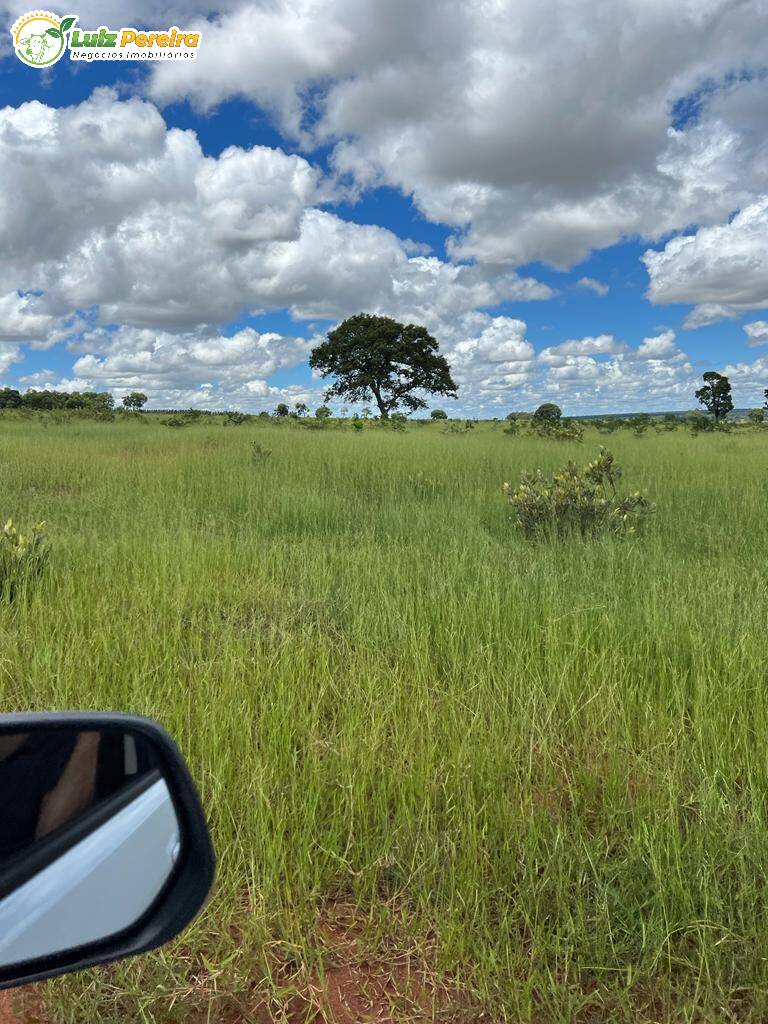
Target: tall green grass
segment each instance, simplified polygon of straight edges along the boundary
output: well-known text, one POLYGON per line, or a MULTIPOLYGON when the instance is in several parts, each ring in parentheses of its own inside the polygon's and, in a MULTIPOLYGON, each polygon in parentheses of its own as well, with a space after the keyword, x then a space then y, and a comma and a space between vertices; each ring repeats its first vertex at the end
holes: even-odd
POLYGON ((274 962, 310 963, 323 957, 315 913, 325 899, 341 895, 358 903, 379 935, 407 928, 417 942, 437 938, 437 968, 456 976, 497 1021, 765 1020, 768 1010, 768 590, 768 441, 756 432, 711 436, 614 434, 609 441, 628 483, 652 499, 659 509, 642 537, 532 545, 515 532, 501 486, 526 470, 591 459, 604 439, 588 430, 582 446, 505 434, 487 424, 459 437, 432 425, 396 432, 201 424, 179 431, 134 422, 53 424, 1 421, 1 513, 19 523, 46 520, 52 547, 50 570, 26 601, 0 608, 0 709, 98 708, 152 715, 176 736, 200 786, 221 863, 215 897, 198 923, 166 951, 50 985, 45 994, 51 1021, 183 1021, 199 1005, 211 1021, 276 985, 274 962), (251 461, 253 439, 272 449, 270 458, 251 461))

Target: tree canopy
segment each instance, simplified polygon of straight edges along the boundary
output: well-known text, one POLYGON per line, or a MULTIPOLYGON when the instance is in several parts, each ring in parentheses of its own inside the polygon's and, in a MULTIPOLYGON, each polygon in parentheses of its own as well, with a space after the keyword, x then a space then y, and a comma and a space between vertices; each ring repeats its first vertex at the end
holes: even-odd
POLYGON ((703 374, 704 386, 695 392, 695 396, 698 400, 717 420, 725 418, 730 411, 734 408, 731 396, 731 386, 728 378, 715 371, 708 371, 703 374))
POLYGON ((125 408, 131 410, 139 410, 147 403, 147 396, 143 393, 137 391, 133 391, 123 397, 122 402, 125 408))
POLYGON ((65 392, 50 390, 29 390, 23 393, 13 388, 2 388, 0 392, 0 408, 23 408, 46 411, 67 409, 72 410, 84 410, 94 413, 110 412, 114 405, 114 398, 107 392, 65 392))
POLYGON ((560 420, 562 415, 560 407, 553 403, 544 403, 537 408, 533 414, 535 420, 552 422, 560 420))
POLYGON ((451 376, 450 367, 446 359, 439 354, 437 341, 423 326, 399 323, 391 318, 362 313, 347 319, 328 334, 327 340, 314 349, 310 357, 310 366, 323 376, 336 378, 324 398, 342 397, 356 403, 374 398, 382 419, 388 419, 400 406, 412 411, 426 408, 427 404, 419 391, 455 398, 457 387, 451 376))

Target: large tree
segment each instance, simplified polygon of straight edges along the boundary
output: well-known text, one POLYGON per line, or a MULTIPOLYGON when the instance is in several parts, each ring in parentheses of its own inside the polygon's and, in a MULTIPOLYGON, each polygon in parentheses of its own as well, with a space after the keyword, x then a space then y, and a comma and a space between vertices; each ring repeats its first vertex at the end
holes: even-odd
POLYGON ((716 420, 724 419, 730 411, 734 408, 731 396, 731 386, 728 378, 715 371, 708 371, 703 374, 704 386, 695 392, 695 396, 702 405, 713 415, 716 420))
POLYGON ((412 324, 404 325, 390 318, 362 313, 347 319, 329 333, 327 340, 313 350, 309 361, 312 368, 319 371, 323 377, 331 376, 336 378, 324 398, 341 397, 357 403, 374 398, 382 419, 386 419, 401 406, 411 411, 426 408, 427 403, 417 392, 425 392, 455 398, 457 387, 452 378, 448 361, 438 353, 438 343, 424 327, 412 324))

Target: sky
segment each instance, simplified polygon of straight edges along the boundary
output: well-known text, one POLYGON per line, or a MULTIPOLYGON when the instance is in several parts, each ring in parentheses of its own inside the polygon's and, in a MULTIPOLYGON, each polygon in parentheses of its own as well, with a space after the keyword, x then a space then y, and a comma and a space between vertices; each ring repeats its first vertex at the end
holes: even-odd
POLYGON ((278 402, 322 404, 324 384, 307 366, 310 350, 344 317, 368 311, 427 326, 452 367, 459 398, 430 402, 454 415, 494 417, 554 400, 566 414, 691 409, 704 370, 728 374, 736 407, 760 406, 768 383, 768 4, 763 0, 260 0, 158 4, 152 0, 85 2, 53 13, 77 16, 80 28, 167 30, 172 25, 203 34, 195 61, 82 63, 63 58, 46 70, 25 66, 14 54, 9 29, 27 7, 0 2, 6 27, 0 43, 0 384, 12 387, 147 393, 149 408, 273 409, 278 402))

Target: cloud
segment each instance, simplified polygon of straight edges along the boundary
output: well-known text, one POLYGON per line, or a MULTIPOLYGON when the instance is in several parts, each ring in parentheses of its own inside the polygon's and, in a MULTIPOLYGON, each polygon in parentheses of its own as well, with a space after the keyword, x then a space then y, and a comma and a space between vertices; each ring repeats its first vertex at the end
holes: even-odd
POLYGON ((768 11, 761 0, 662 3, 657 0, 625 0, 606 6, 597 22, 586 4, 561 5, 554 0, 483 4, 449 0, 437 9, 431 0, 382 5, 378 0, 277 0, 269 4, 250 2, 200 22, 206 43, 196 62, 184 67, 160 65, 152 69, 147 92, 161 104, 187 98, 204 110, 232 96, 248 97, 272 115, 281 131, 305 146, 328 145, 337 174, 359 188, 385 183, 409 195, 426 218, 453 226, 452 253, 485 262, 519 264, 541 259, 563 268, 631 233, 654 239, 692 224, 716 223, 764 190, 766 79, 732 72, 763 67, 768 11), (676 101, 697 95, 696 116, 681 124, 675 120, 676 101))
POLYGON ((3 345, 0 349, 0 374, 6 374, 14 363, 22 362, 24 357, 20 346, 14 345, 3 345))
POLYGON ((21 295, 17 292, 10 292, 0 296, 0 342, 17 341, 32 341, 45 338, 51 326, 52 318, 48 315, 37 310, 37 296, 21 295))
POLYGON ((689 330, 711 325, 720 321, 738 316, 738 312, 726 305, 719 303, 704 303, 694 307, 686 316, 683 322, 683 329, 689 330))
POLYGON ((460 386, 463 401, 472 396, 474 387, 505 389, 515 386, 529 378, 533 371, 535 362, 535 352, 531 343, 525 338, 526 324, 520 320, 503 316, 479 315, 466 320, 464 326, 466 334, 453 339, 449 337, 445 352, 451 365, 453 374, 460 386))
POLYGON ((768 344, 768 321, 762 320, 758 320, 744 325, 744 330, 747 335, 748 341, 748 345, 752 347, 768 344))
POLYGON ((579 339, 571 339, 559 345, 545 348, 539 354, 539 360, 551 366, 561 366, 566 364, 571 356, 581 357, 596 355, 618 355, 628 351, 628 347, 625 343, 617 341, 612 335, 605 334, 596 337, 590 336, 579 339))
POLYGON ((408 318, 434 319, 509 300, 547 299, 554 293, 548 286, 503 267, 482 268, 414 254, 411 244, 384 228, 347 221, 319 207, 327 192, 321 173, 305 159, 270 147, 227 148, 216 158, 204 156, 194 132, 169 129, 154 105, 136 98, 121 102, 110 90, 100 89, 79 106, 53 109, 35 101, 0 111, 0 287, 41 291, 36 308, 49 317, 69 316, 77 309, 97 308, 102 322, 156 327, 168 331, 211 330, 252 311, 287 308, 295 317, 340 318, 363 309, 408 318))
POLYGON ((734 403, 736 407, 743 406, 761 407, 766 399, 764 393, 768 379, 768 358, 761 357, 751 363, 742 362, 726 364, 722 371, 730 380, 734 393, 734 403))
POLYGON ((608 294, 609 290, 609 285, 596 279, 584 276, 578 280, 577 285, 587 290, 589 290, 600 296, 604 296, 608 294))
MULTIPOLYGON (((648 297, 656 304, 679 303, 706 303, 705 312, 729 316, 735 311, 768 307, 768 196, 743 208, 727 223, 699 228, 695 233, 670 239, 661 250, 647 250, 643 257, 650 278, 648 297)), ((703 317, 695 312, 690 315, 700 325, 703 317)))
POLYGON ((260 333, 249 326, 230 336, 178 335, 154 330, 123 327, 115 331, 98 330, 82 338, 81 347, 91 349, 75 361, 73 371, 77 376, 107 388, 141 388, 152 392, 172 389, 187 389, 213 383, 226 389, 244 388, 252 394, 259 393, 253 382, 271 376, 279 370, 296 365, 307 358, 313 342, 302 338, 288 338, 275 333, 260 333))
POLYGON ((637 351, 637 358, 643 360, 668 360, 678 358, 681 354, 676 345, 676 336, 674 331, 668 329, 657 336, 644 338, 637 351))

